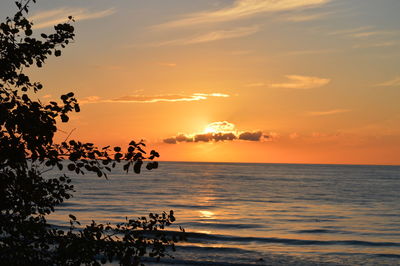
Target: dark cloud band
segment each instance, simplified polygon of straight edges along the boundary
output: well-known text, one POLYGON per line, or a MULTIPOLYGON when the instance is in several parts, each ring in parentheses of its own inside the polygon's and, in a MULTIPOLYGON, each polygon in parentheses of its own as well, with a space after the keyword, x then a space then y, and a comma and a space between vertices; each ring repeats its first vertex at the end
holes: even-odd
POLYGON ((264 134, 260 130, 255 132, 243 132, 237 135, 231 132, 229 133, 213 133, 197 134, 192 137, 181 134, 177 136, 164 139, 163 142, 169 144, 176 144, 182 142, 182 143, 187 142, 212 142, 241 140, 246 141, 262 141, 262 138, 269 138, 269 136, 264 134))
POLYGON ((239 139, 243 140, 252 141, 260 141, 263 135, 264 134, 260 131, 256 132, 244 132, 239 135, 239 139))

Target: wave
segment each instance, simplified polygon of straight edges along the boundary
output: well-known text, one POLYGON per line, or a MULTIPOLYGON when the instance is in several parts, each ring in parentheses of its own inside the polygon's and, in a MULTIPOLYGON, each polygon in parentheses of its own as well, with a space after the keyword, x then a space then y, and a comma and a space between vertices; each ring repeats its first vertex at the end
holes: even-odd
POLYGON ((188 241, 193 243, 205 241, 217 241, 228 242, 226 241, 235 242, 248 243, 248 242, 271 243, 275 243, 279 244, 300 246, 309 245, 346 245, 357 246, 380 247, 400 247, 400 243, 392 242, 378 242, 355 240, 308 240, 298 239, 282 238, 278 238, 270 237, 272 238, 252 237, 246 237, 230 236, 213 234, 193 233, 186 233, 186 237, 188 238, 188 241))
MULTIPOLYGON (((216 242, 237 242, 245 244, 246 243, 256 242, 260 243, 273 244, 279 244, 295 246, 315 245, 318 246, 339 245, 352 246, 375 247, 400 247, 400 243, 394 242, 379 242, 356 240, 315 240, 295 239, 287 238, 265 237, 245 237, 214 234, 201 233, 195 232, 187 232, 183 233, 178 231, 164 230, 163 233, 167 235, 184 235, 186 238, 188 243, 201 243, 213 241, 216 242)), ((305 231, 319 232, 330 231, 328 230, 319 230, 302 230, 305 231)), ((55 225, 50 225, 55 228, 65 229, 65 226, 55 225)), ((144 232, 148 234, 150 232, 144 232)), ((225 224, 222 226, 226 226, 225 224)))
MULTIPOLYGON (((170 254, 176 257, 172 259, 168 258, 162 259, 160 265, 202 265, 206 266, 210 265, 223 266, 266 265, 277 265, 281 266, 285 265, 310 266, 320 266, 324 265, 328 266, 370 265, 397 265, 400 255, 394 254, 379 254, 357 253, 321 253, 290 255, 286 253, 257 252, 238 248, 215 247, 193 246, 180 246, 176 254, 170 254)), ((159 266, 160 264, 153 264, 154 260, 145 258, 144 262, 148 265, 155 265, 159 266)))
POLYGON ((307 230, 299 230, 293 231, 294 233, 307 234, 352 234, 355 232, 350 232, 338 230, 319 229, 318 229, 311 229, 307 230))
POLYGON ((259 228, 263 228, 267 227, 265 225, 255 224, 249 224, 229 223, 222 223, 204 222, 206 223, 198 222, 185 222, 187 223, 182 223, 183 228, 189 228, 199 226, 203 228, 207 228, 226 229, 240 229, 259 228))
POLYGON ((174 205, 169 205, 167 206, 173 209, 181 208, 186 209, 211 209, 217 207, 214 205, 196 205, 180 204, 172 204, 174 205))
MULTIPOLYGON (((305 252, 300 251, 291 255, 286 252, 262 251, 248 248, 246 244, 268 243, 296 246, 313 245, 346 245, 368 247, 400 247, 400 243, 388 242, 377 242, 353 240, 326 241, 316 240, 305 240, 286 238, 241 237, 224 235, 190 232, 185 234, 187 240, 185 244, 178 244, 177 251, 169 253, 176 259, 163 258, 160 263, 156 264, 154 260, 145 258, 144 263, 147 265, 206 265, 230 266, 259 265, 296 265, 301 266, 332 265, 360 265, 366 262, 372 263, 369 265, 395 265, 400 258, 400 254, 386 253, 381 253, 382 249, 376 253, 369 249, 362 249, 361 253, 355 252, 319 252, 317 251, 305 252)), ((181 232, 173 231, 162 231, 168 235, 181 235, 181 232)), ((67 230, 68 226, 54 226, 62 230, 67 230)))
POLYGON ((400 236, 400 233, 395 230, 396 229, 385 230, 381 230, 381 232, 365 232, 349 231, 339 230, 319 229, 309 229, 305 230, 299 230, 291 231, 291 232, 299 234, 331 234, 329 235, 338 234, 355 235, 374 236, 378 236, 376 237, 383 236, 400 236), (384 232, 388 230, 388 233, 384 232))

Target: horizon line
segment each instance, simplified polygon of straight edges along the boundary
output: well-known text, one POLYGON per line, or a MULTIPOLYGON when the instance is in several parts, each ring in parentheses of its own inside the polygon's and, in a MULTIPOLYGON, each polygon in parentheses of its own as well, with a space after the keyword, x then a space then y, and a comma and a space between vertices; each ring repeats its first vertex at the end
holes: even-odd
POLYGON ((398 164, 383 164, 363 163, 354 163, 356 164, 350 163, 284 163, 264 162, 220 162, 214 161, 216 162, 208 161, 178 161, 160 160, 156 160, 159 162, 183 163, 200 163, 221 164, 257 164, 286 165, 330 165, 335 166, 333 165, 342 166, 389 166, 400 167, 400 163, 398 164))

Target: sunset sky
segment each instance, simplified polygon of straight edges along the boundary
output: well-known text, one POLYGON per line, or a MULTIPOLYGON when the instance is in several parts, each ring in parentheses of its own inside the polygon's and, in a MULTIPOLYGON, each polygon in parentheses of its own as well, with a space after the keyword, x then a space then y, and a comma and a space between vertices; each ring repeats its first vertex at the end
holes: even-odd
MULTIPOLYGON (((69 124, 59 124, 60 132, 58 138, 63 139, 74 128, 72 138, 104 145, 125 145, 132 139, 145 139, 150 148, 158 150, 162 160, 185 161, 294 163, 395 164, 400 164, 400 0, 130 0, 38 0, 29 13, 35 25, 36 33, 50 32, 55 23, 64 22, 69 14, 75 17, 76 38, 74 43, 67 47, 60 58, 51 58, 44 68, 30 70, 33 79, 43 82, 45 88, 38 96, 44 101, 57 98, 62 93, 73 91, 81 103, 82 112, 73 116, 69 124)), ((0 1, 0 15, 2 19, 15 12, 13 1, 0 1)))

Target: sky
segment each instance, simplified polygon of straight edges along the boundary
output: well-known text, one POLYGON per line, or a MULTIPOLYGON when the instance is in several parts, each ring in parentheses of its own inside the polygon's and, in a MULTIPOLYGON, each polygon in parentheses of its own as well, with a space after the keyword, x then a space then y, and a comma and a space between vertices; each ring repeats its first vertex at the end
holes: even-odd
MULTIPOLYGON (((37 95, 43 101, 58 99, 60 94, 73 91, 81 104, 81 112, 72 116, 68 124, 59 124, 58 140, 64 140, 72 130, 71 138, 94 142, 100 146, 128 144, 130 140, 145 140, 149 148, 160 152, 161 160, 174 161, 352 164, 400 164, 400 29, 400 0, 132 0, 39 0, 30 9, 29 16, 34 23, 34 33, 51 32, 54 23, 64 22, 68 16, 75 16, 76 40, 64 50, 61 57, 49 59, 43 68, 28 70, 33 79, 44 82, 44 90, 37 95)), ((3 20, 15 11, 13 1, 0 1, 0 16, 3 20)))

